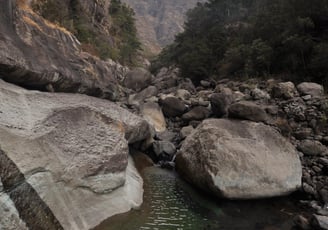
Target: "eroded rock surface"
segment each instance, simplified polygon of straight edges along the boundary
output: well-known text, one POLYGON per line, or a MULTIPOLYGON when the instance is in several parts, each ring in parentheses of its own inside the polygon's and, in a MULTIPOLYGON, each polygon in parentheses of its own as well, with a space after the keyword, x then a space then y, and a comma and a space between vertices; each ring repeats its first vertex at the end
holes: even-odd
MULTIPOLYGON (((0 161, 1 180, 5 186, 6 195, 0 193, 1 199, 5 198, 8 193, 21 217, 25 212, 26 218, 22 220, 31 228, 28 221, 34 214, 35 224, 42 220, 41 225, 50 226, 46 229, 60 229, 51 224, 56 223, 64 229, 90 229, 112 215, 126 211, 141 204, 142 200, 142 180, 134 167, 133 162, 128 160, 128 144, 143 140, 150 136, 150 130, 147 122, 125 110, 108 101, 77 94, 65 94, 43 93, 35 91, 28 91, 13 85, 0 81, 0 144, 2 153, 11 164, 0 161)), ((0 225, 5 224, 1 217, 0 225)))

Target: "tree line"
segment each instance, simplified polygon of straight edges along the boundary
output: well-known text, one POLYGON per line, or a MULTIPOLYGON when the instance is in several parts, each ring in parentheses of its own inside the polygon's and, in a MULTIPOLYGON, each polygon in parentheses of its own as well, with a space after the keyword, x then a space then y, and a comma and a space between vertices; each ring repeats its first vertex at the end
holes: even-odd
POLYGON ((258 77, 274 75, 296 81, 310 80, 324 83, 328 82, 328 0, 322 0, 210 0, 205 3, 198 3, 196 7, 188 12, 184 32, 176 36, 175 41, 163 50, 157 59, 153 61, 152 68, 154 72, 162 66, 174 65, 180 68, 182 76, 188 77, 195 81, 211 77, 258 77))

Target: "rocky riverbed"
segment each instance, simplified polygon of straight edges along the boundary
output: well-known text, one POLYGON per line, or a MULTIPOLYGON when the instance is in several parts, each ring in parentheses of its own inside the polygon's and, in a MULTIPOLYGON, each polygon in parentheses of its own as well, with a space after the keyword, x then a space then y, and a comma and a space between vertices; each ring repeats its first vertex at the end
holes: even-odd
MULTIPOLYGON (((295 191, 301 191, 304 196, 303 204, 309 205, 318 216, 314 216, 314 223, 324 225, 327 220, 327 193, 328 187, 327 166, 328 152, 327 145, 328 134, 327 125, 328 101, 322 85, 309 82, 304 82, 297 85, 293 83, 270 79, 263 80, 257 79, 249 79, 242 81, 234 81, 227 79, 202 81, 197 87, 188 79, 182 79, 178 77, 176 69, 163 69, 154 77, 145 74, 145 79, 132 78, 137 82, 129 85, 138 85, 149 82, 138 88, 126 86, 130 88, 125 99, 121 100, 122 106, 140 114, 153 125, 155 132, 154 137, 137 147, 147 152, 150 157, 164 167, 176 167, 182 176, 197 187, 220 197, 239 199, 259 198, 285 195, 295 191)), ((308 228, 311 221, 300 216, 302 228, 308 228)), ((133 70, 137 76, 142 73, 138 70, 133 70)))

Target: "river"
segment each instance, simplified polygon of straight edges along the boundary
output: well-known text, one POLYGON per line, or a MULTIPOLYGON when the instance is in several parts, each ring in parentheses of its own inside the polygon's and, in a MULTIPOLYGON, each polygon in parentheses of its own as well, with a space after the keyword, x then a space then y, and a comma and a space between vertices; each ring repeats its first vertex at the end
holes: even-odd
POLYGON ((143 175, 145 183, 144 202, 140 209, 131 211, 127 213, 114 216, 104 222, 94 230, 182 230, 284 230, 291 229, 293 225, 293 218, 302 212, 298 206, 296 200, 290 197, 279 198, 267 200, 239 201, 234 201, 220 200, 210 196, 201 193, 192 188, 189 184, 183 181, 175 172, 162 169, 155 167, 150 167, 143 170, 143 175))

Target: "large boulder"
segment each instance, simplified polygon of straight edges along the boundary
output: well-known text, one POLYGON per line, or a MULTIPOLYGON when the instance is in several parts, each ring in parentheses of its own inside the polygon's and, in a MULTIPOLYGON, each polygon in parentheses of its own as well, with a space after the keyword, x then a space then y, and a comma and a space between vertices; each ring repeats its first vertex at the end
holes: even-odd
POLYGON ((179 173, 187 180, 201 189, 211 192, 219 197, 234 199, 247 199, 271 197, 285 195, 294 191, 301 187, 302 168, 300 160, 294 147, 274 129, 269 126, 259 123, 244 121, 221 119, 209 119, 204 121, 201 125, 186 138, 176 158, 176 166, 179 173))
POLYGON ((298 93, 294 84, 295 83, 289 82, 281 82, 272 87, 271 93, 272 97, 276 98, 280 98, 289 99, 293 98, 293 97, 298 95, 298 93))
POLYGON ((215 93, 211 95, 210 99, 212 111, 215 116, 219 117, 219 118, 224 116, 227 114, 228 108, 231 104, 233 101, 233 97, 232 92, 231 90, 227 90, 220 93, 215 93))
POLYGON ((143 117, 149 124, 153 126, 156 132, 164 132, 166 129, 166 123, 165 118, 162 111, 161 107, 156 103, 152 102, 147 102, 141 106, 141 113, 143 117))
POLYGON ((316 83, 308 82, 304 82, 298 85, 297 84, 297 88, 301 95, 310 95, 315 97, 318 96, 322 96, 324 93, 324 89, 322 85, 316 83))
MULTIPOLYGON (((13 215, 18 212, 21 220, 30 229, 91 229, 110 216, 127 211, 132 208, 140 205, 142 201, 142 180, 133 165, 132 161, 128 160, 128 144, 144 140, 150 136, 150 129, 147 122, 125 110, 108 101, 77 94, 66 94, 42 93, 35 91, 27 91, 21 88, 0 81, 0 176, 5 194, 0 194, 0 199, 6 199, 6 193, 11 199, 6 203, 12 206, 13 215)), ((6 223, 6 219, 0 218, 0 226, 6 223)), ((16 225, 21 223, 14 220, 16 225)))
POLYGON ((183 101, 175 97, 171 96, 170 97, 166 97, 166 98, 160 101, 161 106, 164 114, 166 117, 174 117, 182 115, 185 111, 186 110, 186 106, 183 101))
POLYGON ((135 68, 127 73, 124 80, 124 86, 130 89, 132 89, 136 91, 139 91, 146 88, 148 86, 149 86, 152 80, 152 76, 150 72, 142 68, 135 68))
POLYGON ((127 70, 121 71, 118 69, 126 69, 113 62, 109 61, 103 61, 81 50, 81 44, 74 35, 57 25, 53 24, 34 13, 28 5, 29 1, 19 1, 9 0, 2 3, 0 7, 0 77, 10 82, 30 88, 50 91, 82 93, 99 97, 108 98, 114 100, 118 98, 120 91, 118 85, 118 81, 127 70))
POLYGON ((229 117, 233 118, 242 119, 258 122, 264 122, 268 120, 268 116, 264 108, 250 101, 243 101, 232 104, 228 109, 229 115, 229 117))

